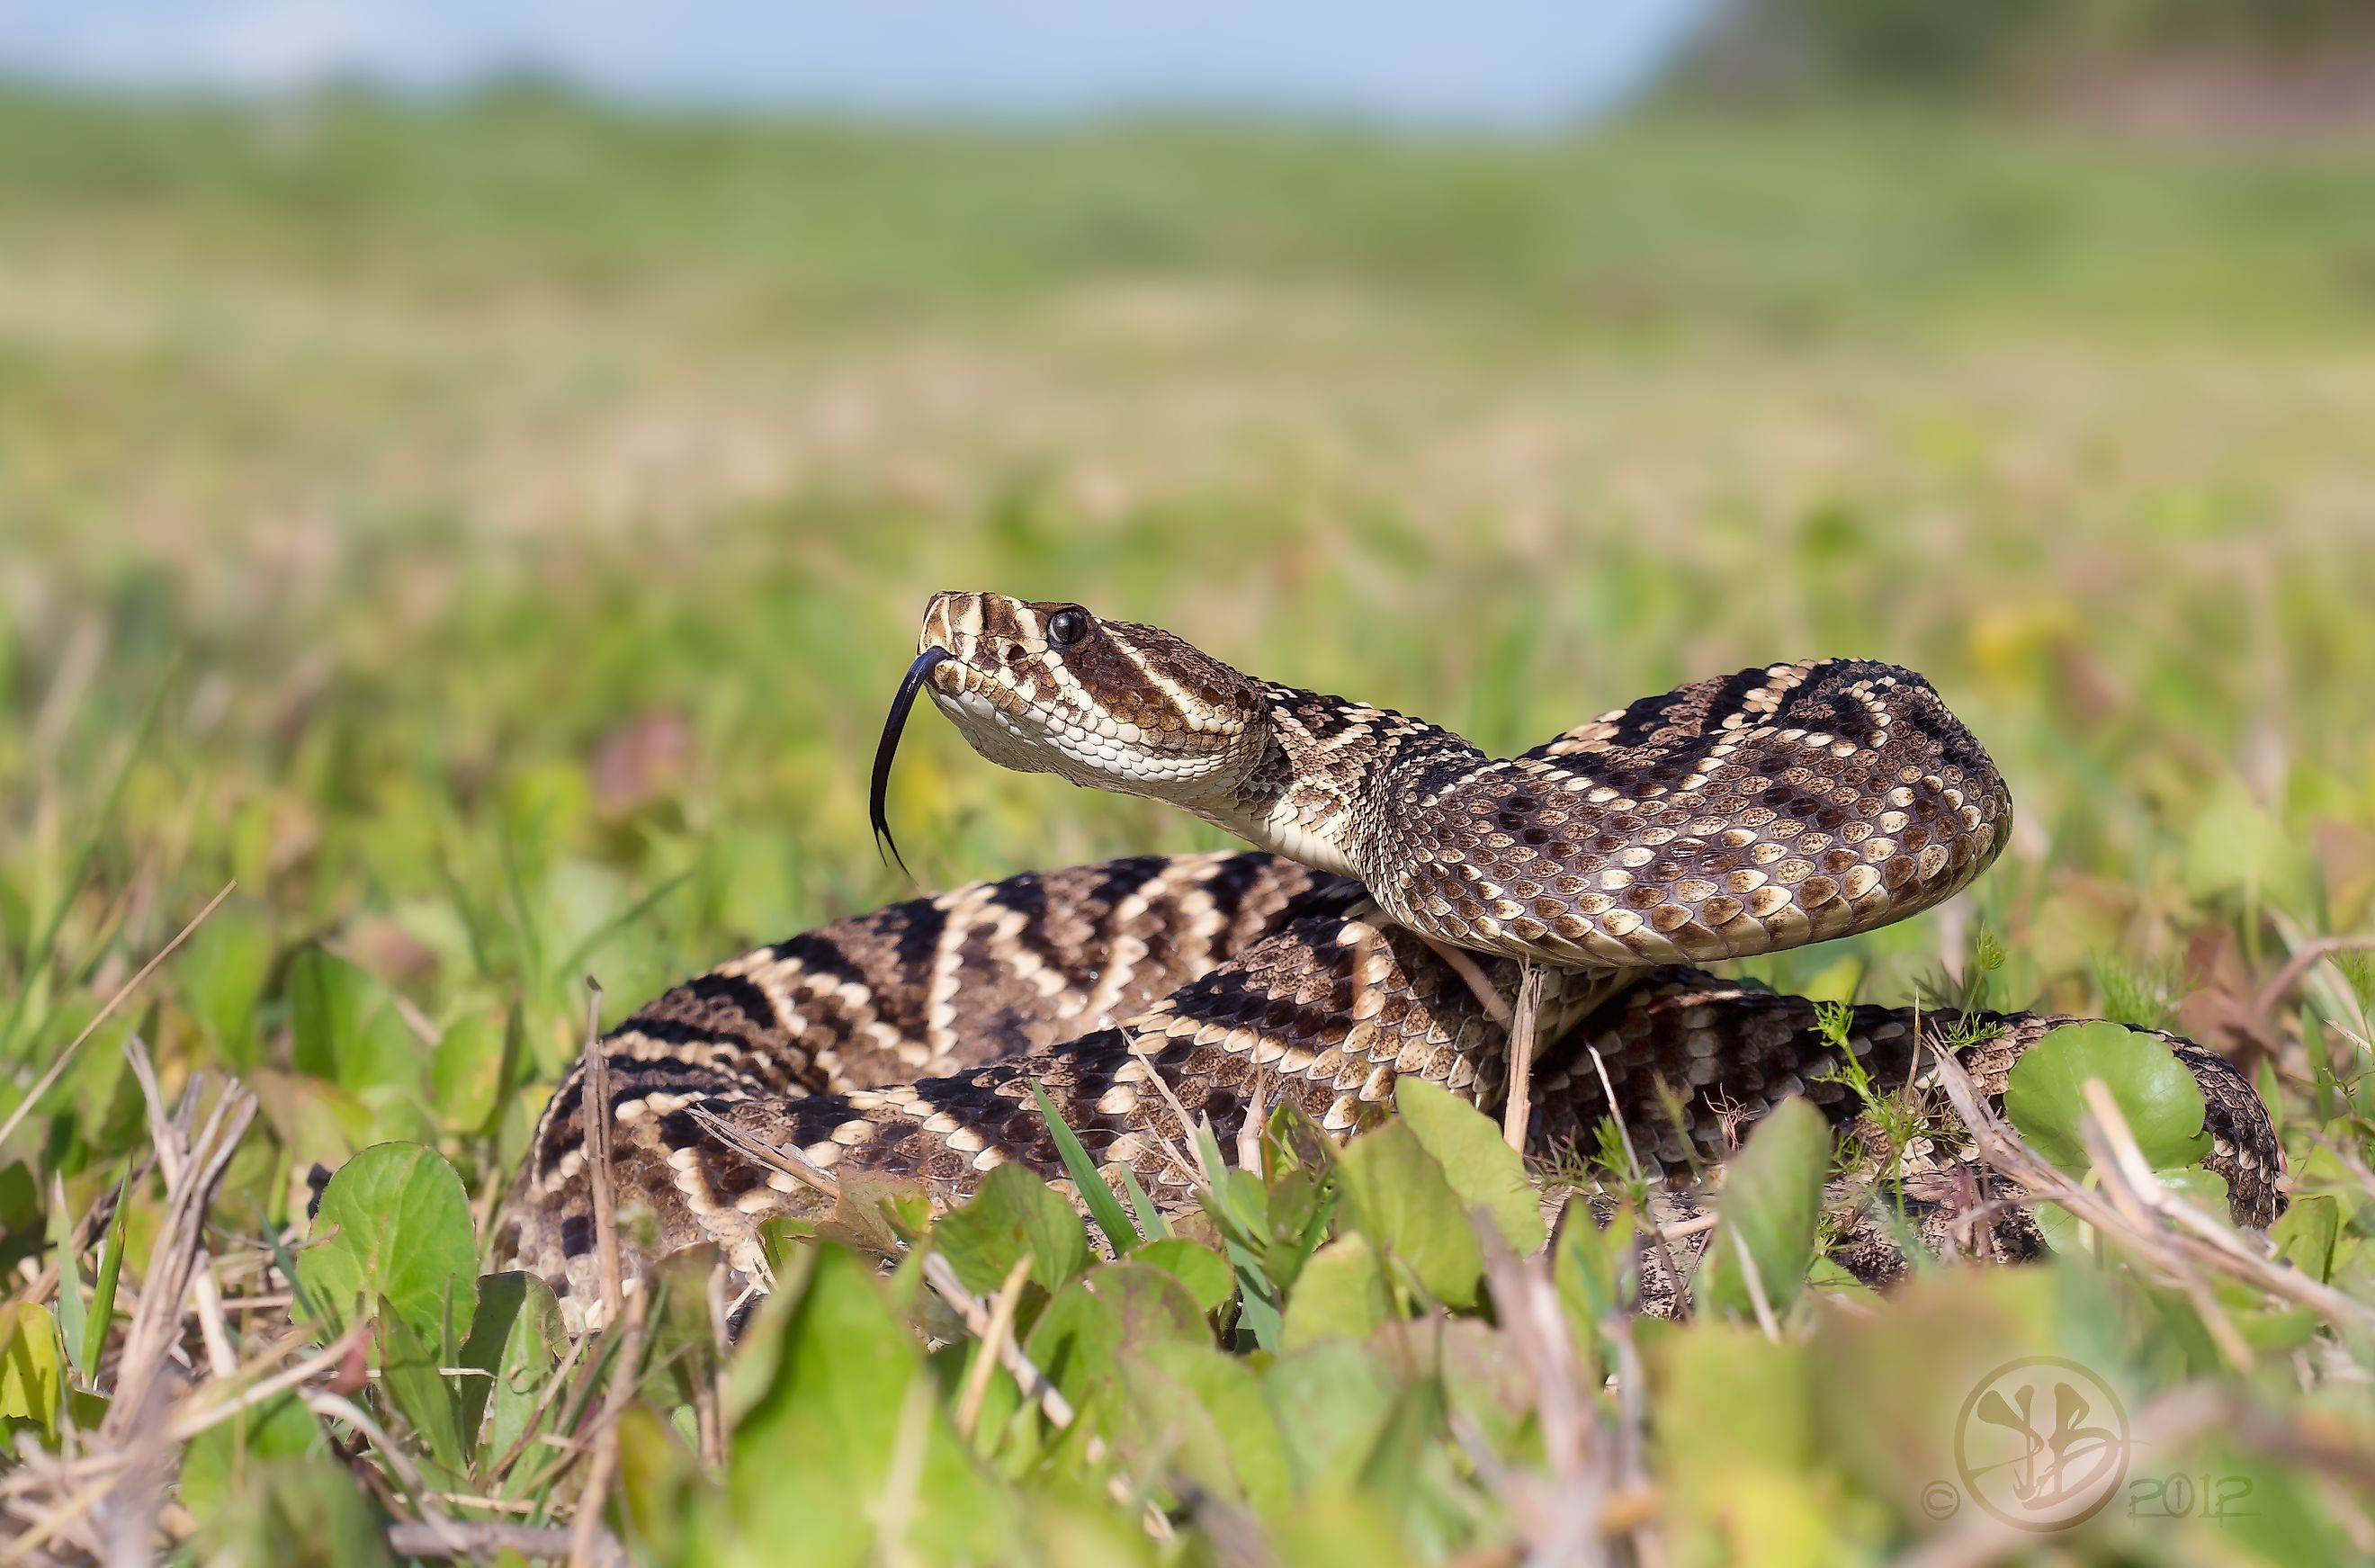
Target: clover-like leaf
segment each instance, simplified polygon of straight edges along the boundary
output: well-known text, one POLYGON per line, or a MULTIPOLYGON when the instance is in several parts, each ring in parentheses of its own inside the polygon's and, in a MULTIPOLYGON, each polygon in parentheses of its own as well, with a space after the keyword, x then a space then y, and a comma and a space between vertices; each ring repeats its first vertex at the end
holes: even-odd
POLYGON ((325 1192, 313 1232, 329 1239, 305 1252, 298 1261, 299 1283, 307 1300, 338 1330, 383 1297, 425 1343, 443 1344, 449 1295, 453 1303, 452 1321, 458 1330, 471 1321, 477 1278, 473 1226, 462 1181, 440 1154, 418 1144, 388 1143, 367 1148, 337 1171, 325 1192))
POLYGON ((1345 1152, 1341 1170, 1359 1229, 1381 1251, 1406 1265, 1434 1298, 1459 1309, 1475 1304, 1483 1267, 1481 1249, 1467 1210, 1440 1164, 1408 1125, 1397 1120, 1356 1138, 1345 1152))
POLYGON ((2198 1162, 2211 1149, 2201 1087, 2163 1040, 2110 1022, 2089 1022, 2056 1027, 2020 1058, 2011 1070, 2004 1097, 2006 1116, 2038 1152, 2067 1175, 2081 1176, 2092 1164, 2080 1129, 2087 1109, 2083 1087, 2090 1078, 2104 1080, 2146 1161, 2156 1169, 2175 1169, 2198 1162))
POLYGON ((1215 1311, 1227 1303, 1235 1290, 1235 1278, 1229 1262, 1213 1250, 1192 1239, 1175 1237, 1148 1242, 1130 1254, 1130 1261, 1160 1268, 1184 1285, 1205 1313, 1215 1311))
POLYGON ((997 1290, 1018 1257, 1032 1256, 1031 1277, 1052 1293, 1090 1266, 1092 1256, 1081 1218, 1073 1207, 1027 1167, 1010 1163, 992 1170, 970 1202, 941 1218, 932 1230, 932 1245, 945 1256, 967 1289, 979 1293, 997 1290))
POLYGON ((1526 1177, 1522 1158, 1507 1143, 1501 1128, 1473 1106, 1436 1084, 1407 1075, 1396 1082, 1396 1103, 1400 1117, 1436 1161, 1464 1207, 1486 1210, 1514 1253, 1523 1257, 1542 1248, 1548 1230, 1541 1213, 1542 1195, 1526 1177))

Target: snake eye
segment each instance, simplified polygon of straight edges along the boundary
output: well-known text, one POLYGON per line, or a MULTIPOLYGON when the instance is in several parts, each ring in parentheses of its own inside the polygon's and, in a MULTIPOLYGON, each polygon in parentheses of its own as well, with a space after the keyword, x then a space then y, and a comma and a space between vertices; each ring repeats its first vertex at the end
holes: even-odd
POLYGON ((1084 610, 1076 607, 1058 610, 1047 621, 1046 635, 1050 644, 1057 647, 1069 647, 1081 643, 1088 634, 1093 625, 1092 617, 1084 610))

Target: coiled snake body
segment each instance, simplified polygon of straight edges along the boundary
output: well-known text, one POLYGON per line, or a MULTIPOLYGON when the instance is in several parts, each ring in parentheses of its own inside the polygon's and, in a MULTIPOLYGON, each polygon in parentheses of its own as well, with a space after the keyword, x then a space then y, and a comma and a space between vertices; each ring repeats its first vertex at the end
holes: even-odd
MULTIPOLYGON (((982 754, 1008 765, 1171 801, 1262 846, 1261 852, 1130 859, 975 884, 848 919, 737 959, 665 995, 606 1038, 620 1201, 651 1209, 663 1249, 707 1240, 755 1276, 764 1220, 832 1208, 802 1171, 872 1171, 920 1182, 939 1205, 961 1199, 996 1164, 1019 1160, 1060 1181, 1061 1161, 1029 1090, 1037 1081, 1100 1163, 1127 1165, 1161 1204, 1190 1202, 1194 1177, 1178 1157, 1200 1114, 1228 1139, 1251 1102, 1293 1101, 1340 1137, 1385 1111, 1399 1076, 1418 1075, 1496 1111, 1507 1090, 1507 1007, 1526 961, 1545 967, 1527 1150, 1539 1158, 1589 1145, 1613 1111, 1652 1175, 1682 1180, 1724 1159, 1743 1123, 1798 1093, 1846 1122, 1861 1110, 1812 1005, 1684 967, 1867 930, 1948 897, 1990 863, 2008 831, 2011 803, 1988 756, 1918 675, 1866 661, 1810 661, 1696 683, 1602 716, 1513 760, 1491 760, 1454 734, 1388 711, 1252 680, 1160 630, 1096 620, 1083 609, 977 594, 937 595, 877 764, 876 802, 908 701, 927 690, 982 754)), ((547 1110, 506 1208, 505 1257, 550 1279, 575 1316, 598 1297, 579 1086, 573 1072, 547 1110)), ((2222 1058, 2171 1039, 2204 1089, 2215 1153, 2239 1220, 2265 1225, 2278 1212, 2281 1159, 2266 1108, 2222 1058)), ((1883 1084, 1920 1078, 1918 1030, 1958 1023, 1980 1090, 1999 1094, 2013 1060, 2057 1020, 2024 1014, 1920 1020, 1911 1009, 1854 1008, 1845 1043, 1883 1084)), ((1960 1219, 1986 1187, 1970 1157, 1941 1143, 1909 1187, 1935 1189, 1933 1240, 2021 1252, 2035 1240, 2016 1208, 1990 1219, 1978 1244, 1960 1219)), ((1903 1261, 1849 1224, 1847 1246, 1883 1276, 1903 1261)))

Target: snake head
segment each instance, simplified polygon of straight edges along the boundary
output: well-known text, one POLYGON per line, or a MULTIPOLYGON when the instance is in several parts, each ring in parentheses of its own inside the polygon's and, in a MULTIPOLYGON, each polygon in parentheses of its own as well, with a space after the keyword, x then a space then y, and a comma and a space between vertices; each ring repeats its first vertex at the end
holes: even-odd
POLYGON ((1077 784, 1164 800, 1212 819, 1222 819, 1268 746, 1268 712, 1259 683, 1157 628, 1100 619, 1078 604, 1027 601, 997 594, 945 592, 934 595, 924 616, 916 657, 878 751, 878 800, 907 702, 920 688, 984 758, 1018 771, 1053 772, 1077 784))

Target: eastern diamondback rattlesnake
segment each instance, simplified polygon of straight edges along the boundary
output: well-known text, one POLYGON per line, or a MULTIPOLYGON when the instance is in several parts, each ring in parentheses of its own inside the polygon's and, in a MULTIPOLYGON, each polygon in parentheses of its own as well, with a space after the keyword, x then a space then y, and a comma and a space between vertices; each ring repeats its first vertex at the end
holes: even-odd
MULTIPOLYGON (((1990 759, 1920 676, 1867 661, 1812 661, 1696 683, 1601 716, 1515 759, 1495 761, 1452 733, 1388 711, 1251 679, 1157 629, 1099 620, 1079 607, 950 593, 935 596, 876 764, 876 818, 899 723, 922 690, 995 761, 1175 803, 1272 852, 1136 858, 971 885, 845 920, 737 959, 667 994, 607 1037, 620 1203, 651 1209, 662 1248, 714 1241, 738 1269, 756 1274, 762 1221, 832 1207, 787 1165, 913 1178, 946 1205, 1010 1159, 1061 1180, 1061 1162, 1028 1087, 1040 1082, 1097 1161, 1128 1165, 1159 1203, 1190 1201, 1181 1111, 1231 1138, 1250 1102, 1293 1101, 1339 1136, 1385 1111, 1398 1076, 1415 1073, 1495 1110, 1507 1092, 1507 1010, 1525 960, 1546 966, 1527 1152, 1545 1160, 1583 1146, 1613 1108, 1652 1174, 1680 1183, 1726 1156, 1743 1124, 1795 1092, 1845 1123, 1861 1111, 1810 1004, 1684 967, 1860 932, 1925 908, 1965 886, 2003 845, 2012 806, 1990 759)), ((509 1202, 501 1254, 552 1281, 576 1315, 598 1296, 576 1073, 547 1110, 509 1202)), ((1920 1018, 1912 1009, 1854 1008, 1847 1045, 1885 1086, 1920 1079, 1916 1033, 1958 1025, 1979 1089, 1999 1094, 2011 1064, 2057 1020, 2025 1014, 1920 1018)), ((2239 1074, 2206 1049, 2171 1039, 2201 1087, 2237 1220, 2264 1225, 2280 1210, 2281 1157, 2269 1114, 2239 1074)), ((2020 1253, 2035 1242, 2023 1214, 1994 1205, 1978 1228, 1956 1221, 1988 1195, 1987 1177, 1948 1140, 1923 1154, 1909 1185, 1932 1244, 2020 1253)), ((1842 1253, 1869 1276, 1903 1266, 1896 1245, 1849 1220, 1842 1253)))

